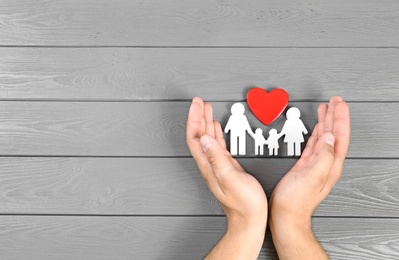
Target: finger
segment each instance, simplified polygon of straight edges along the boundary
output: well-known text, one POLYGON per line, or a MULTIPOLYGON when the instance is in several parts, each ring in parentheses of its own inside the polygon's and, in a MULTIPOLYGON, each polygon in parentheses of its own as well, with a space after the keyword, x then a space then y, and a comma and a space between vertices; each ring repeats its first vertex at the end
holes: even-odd
POLYGON ((324 123, 324 132, 333 132, 334 124, 334 120, 335 108, 337 104, 338 103, 342 101, 342 98, 339 96, 335 96, 330 99, 330 100, 324 123))
POLYGON ((315 145, 317 141, 318 137, 318 124, 315 125, 317 126, 315 126, 311 136, 308 140, 307 144, 300 158, 297 162, 292 169, 293 171, 297 171, 307 166, 312 157, 315 145))
POLYGON ((207 161, 206 156, 199 142, 199 138, 203 135, 205 131, 204 112, 204 104, 201 98, 194 98, 190 108, 187 121, 186 134, 186 141, 189 149, 192 155, 197 162, 197 163, 201 171, 201 166, 207 161))
POLYGON ((216 140, 216 139, 209 135, 205 135, 201 137, 200 142, 204 150, 207 157, 209 163, 222 189, 225 183, 226 179, 230 178, 234 178, 235 169, 230 160, 228 156, 226 156, 225 150, 220 145, 216 140))
POLYGON ((213 111, 212 107, 209 103, 205 103, 204 107, 205 121, 205 133, 213 137, 215 137, 215 132, 213 116, 213 111))
MULTIPOLYGON (((317 127, 318 125, 317 134, 316 143, 313 149, 313 153, 312 153, 311 157, 313 157, 318 153, 321 146, 320 145, 316 145, 318 144, 317 139, 318 141, 321 137, 324 131, 324 125, 326 114, 327 114, 328 106, 328 105, 324 103, 319 105, 317 113, 318 113, 318 120, 317 127)), ((314 158, 310 158, 309 161, 312 161, 313 159, 314 158)))
POLYGON ((222 148, 226 149, 226 144, 223 133, 220 123, 216 121, 214 121, 214 123, 215 135, 216 139, 222 148))
POLYGON ((316 124, 310 137, 308 140, 307 144, 301 157, 301 158, 305 158, 305 159, 309 157, 313 154, 314 148, 318 138, 318 124, 316 124))
MULTIPOLYGON (((324 105, 320 107, 318 112, 319 114, 319 123, 320 125, 318 131, 318 137, 321 138, 321 136, 325 133, 332 133, 334 124, 334 112, 336 104, 343 98, 339 97, 339 96, 335 96, 331 98, 328 106, 324 105)), ((322 146, 320 142, 318 146, 317 143, 314 149, 316 155, 320 150, 322 146)))
POLYGON ((187 141, 188 141, 194 138, 199 138, 204 134, 205 130, 204 108, 204 104, 201 98, 197 97, 195 97, 192 102, 189 112, 187 122, 186 135, 187 141))
POLYGON ((341 159, 345 159, 349 147, 351 130, 350 121, 350 116, 349 107, 347 103, 342 101, 337 104, 336 107, 334 117, 334 130, 333 132, 336 139, 336 144, 335 149, 337 156, 341 159))
POLYGON ((225 153, 226 155, 230 160, 235 169, 239 170, 237 171, 245 172, 245 171, 242 167, 238 162, 238 161, 234 159, 231 155, 231 154, 227 149, 226 143, 220 123, 216 121, 214 121, 215 134, 216 138, 216 139, 221 147, 225 150, 225 153))
POLYGON ((187 122, 186 137, 188 147, 200 171, 202 177, 213 194, 220 193, 220 188, 218 184, 217 180, 209 163, 206 155, 200 143, 200 138, 205 132, 204 105, 204 104, 201 98, 194 98, 190 108, 187 122))
POLYGON ((328 105, 326 104, 320 104, 317 111, 318 115, 318 122, 315 127, 313 131, 311 136, 308 141, 302 156, 300 156, 305 158, 303 160, 299 160, 298 163, 298 168, 296 164, 294 168, 300 169, 301 168, 311 161, 312 161, 315 154, 319 153, 322 144, 317 142, 321 137, 324 131, 324 125, 326 118, 326 117, 328 110, 328 105))
POLYGON ((320 138, 322 134, 324 129, 324 125, 325 117, 327 112, 328 106, 327 104, 320 104, 318 108, 318 124, 317 122, 318 128, 318 138, 320 138))
POLYGON ((205 131, 205 126, 203 110, 204 104, 201 98, 195 97, 193 100, 189 110, 186 129, 186 141, 189 149, 195 160, 199 156, 206 157, 203 151, 200 146, 199 142, 199 138, 203 135, 205 131))
POLYGON ((335 184, 340 178, 342 174, 342 170, 345 158, 349 147, 350 139, 350 131, 351 133, 350 120, 349 108, 346 102, 339 102, 336 106, 335 110, 334 121, 334 131, 333 131, 335 138, 335 152, 336 158, 333 166, 328 180, 328 185, 332 188, 335 184))
POLYGON ((229 152, 227 155, 235 169, 239 171, 244 173, 245 171, 244 169, 239 163, 236 159, 235 160, 229 152))

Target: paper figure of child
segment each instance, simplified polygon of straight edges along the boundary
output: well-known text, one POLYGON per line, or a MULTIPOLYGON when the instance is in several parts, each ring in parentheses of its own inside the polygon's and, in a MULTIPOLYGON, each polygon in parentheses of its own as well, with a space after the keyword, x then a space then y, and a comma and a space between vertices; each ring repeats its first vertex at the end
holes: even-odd
POLYGON ((255 131, 254 138, 253 136, 255 143, 255 155, 264 155, 264 146, 266 143, 267 142, 263 135, 263 131, 261 128, 257 128, 255 131))
POLYGON ((239 155, 246 155, 246 133, 247 133, 254 138, 254 133, 253 133, 246 116, 244 115, 245 109, 244 105, 240 103, 234 103, 231 108, 231 115, 229 118, 224 131, 227 134, 230 130, 230 151, 232 155, 237 155, 237 151, 239 155))
POLYGON ((269 156, 277 156, 278 154, 279 145, 278 141, 282 134, 278 134, 276 129, 271 129, 269 132, 269 136, 265 143, 266 144, 268 145, 269 152, 269 156))
POLYGON ((285 135, 284 142, 287 143, 287 152, 288 156, 294 156, 294 149, 296 157, 301 155, 301 143, 305 141, 303 135, 309 133, 300 118, 301 114, 299 108, 293 107, 287 110, 286 115, 287 119, 280 134, 285 135))

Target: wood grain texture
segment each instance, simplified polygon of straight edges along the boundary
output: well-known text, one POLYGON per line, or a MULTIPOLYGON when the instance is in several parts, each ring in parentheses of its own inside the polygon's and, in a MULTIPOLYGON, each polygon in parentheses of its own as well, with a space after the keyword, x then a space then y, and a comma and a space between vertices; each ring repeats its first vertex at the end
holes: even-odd
MULTIPOLYGON (((0 102, 0 154, 5 155, 100 156, 190 156, 185 141, 185 125, 190 102, 8 102, 0 102)), ((351 103, 350 107, 352 115, 352 136, 351 145, 348 156, 352 157, 373 158, 398 158, 399 142, 397 132, 397 125, 394 119, 399 108, 399 103, 351 103)), ((308 102, 291 102, 289 106, 296 106, 303 112, 301 117, 310 132, 316 123, 318 103, 308 102)), ((218 102, 213 103, 215 119, 225 125, 230 113, 230 108, 233 102, 218 102)), ((282 116, 273 123, 270 127, 281 130, 286 117, 282 116)), ((248 137, 247 146, 247 156, 254 156, 254 147, 253 140, 248 137)), ((262 126, 250 113, 246 113, 253 129, 262 126)), ((286 145, 281 142, 280 155, 286 155, 286 145)), ((264 128, 266 137, 270 128, 264 128)))
POLYGON ((258 86, 269 90, 278 86, 287 90, 292 101, 310 100, 315 101, 327 100, 334 95, 339 95, 350 101, 399 101, 399 49, 341 48, 324 49, 316 48, 293 49, 281 48, 263 49, 251 48, 87 48, 0 48, 0 100, 28 100, 35 99, 54 100, 106 100, 113 101, 188 100, 195 96, 199 96, 209 101, 245 100, 249 87, 258 86))
MULTIPOLYGON (((225 126, 232 103, 244 100, 248 90, 255 86, 270 89, 277 87, 285 88, 291 96, 291 106, 299 107, 308 130, 315 126, 318 102, 327 100, 333 95, 342 95, 350 104, 352 119, 352 141, 342 178, 315 213, 313 228, 317 237, 332 259, 399 259, 399 174, 399 144, 397 114, 399 107, 399 2, 392 0, 315 1, 283 0, 206 0, 202 1, 184 0, 147 1, 133 0, 101 0, 19 1, 5 0, 0 2, 0 144, 0 248, 0 259, 201 259, 224 234, 226 223, 221 208, 202 180, 185 144, 185 128, 190 99, 197 95, 213 102, 215 118, 225 126)), ((248 137, 246 158, 239 158, 240 163, 260 181, 269 197, 276 184, 296 161, 292 158, 247 158, 254 155, 252 140, 248 137)), ((278 259, 269 232, 258 259, 278 259)), ((262 125, 248 112, 248 117, 253 129, 262 125)), ((269 127, 282 129, 283 117, 269 127)), ((285 145, 280 143, 280 155, 286 155, 285 145)))
MULTIPOLYGON (((332 259, 395 259, 399 258, 398 223, 398 219, 386 219, 340 218, 314 218, 312 222, 314 232, 318 240, 332 259)), ((263 258, 268 260, 268 257, 263 258)))
MULTIPOLYGON (((63 214, 138 215, 223 215, 223 211, 202 180, 194 160, 190 158, 0 158, 0 214, 63 214)), ((399 178, 398 174, 399 164, 398 160, 363 160, 347 159, 342 178, 316 212, 314 216, 395 217, 399 217, 399 178)), ((295 159, 257 159, 241 158, 240 162, 246 170, 258 179, 264 188, 269 199, 276 184, 288 171, 295 162, 295 159)))
POLYGON ((96 0, 76 1, 16 1, 8 0, 1 3, 0 22, 1 26, 0 35, 1 45, 66 46, 102 46, 106 45, 119 46, 295 46, 372 46, 398 46, 399 38, 399 24, 397 18, 399 11, 399 3, 393 0, 369 1, 305 1, 275 0, 269 1, 253 0, 244 2, 235 0, 222 1, 218 0, 194 1, 179 0, 155 1, 124 0, 114 1, 96 0))
POLYGON ((16 216, 0 216, 0 226, 3 234, 0 238, 1 250, 0 255, 2 259, 132 259, 202 259, 218 240, 224 231, 225 225, 224 218, 158 217, 151 218, 147 217, 76 217, 16 216))
MULTIPOLYGON (((119 259, 202 259, 223 234, 225 229, 225 219, 220 217, 88 217, 8 216, 0 216, 0 226, 3 234, 0 238, 2 248, 0 255, 3 259, 119 259)), ((313 230, 332 259, 395 259, 399 257, 398 238, 399 224, 397 219, 358 219, 348 218, 342 219, 324 218, 320 219, 313 219, 313 230)), ((267 236, 258 259, 278 259, 269 234, 267 236)))

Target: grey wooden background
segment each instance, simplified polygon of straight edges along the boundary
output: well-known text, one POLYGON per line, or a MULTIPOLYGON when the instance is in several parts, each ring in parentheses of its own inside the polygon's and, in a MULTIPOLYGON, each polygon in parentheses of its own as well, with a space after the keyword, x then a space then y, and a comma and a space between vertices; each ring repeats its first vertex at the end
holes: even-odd
MULTIPOLYGON (((337 94, 349 102, 352 118, 352 141, 342 178, 330 195, 319 207, 313 219, 314 231, 332 259, 399 259, 399 139, 397 118, 399 106, 399 2, 394 0, 315 1, 277 0, 270 1, 206 0, 118 1, 94 0, 54 1, 0 0, 0 259, 201 259, 224 233, 226 223, 220 207, 203 182, 185 144, 185 124, 191 97, 200 96, 214 105, 216 118, 225 125, 232 103, 245 100, 246 91, 255 86, 270 89, 280 87, 287 90, 291 98, 290 105, 301 109, 306 126, 310 129, 315 125, 317 105, 337 94)), ((295 162, 293 158, 255 158, 249 149, 248 156, 239 160, 261 183, 269 196, 276 184, 295 162)), ((268 231, 259 259, 277 259, 268 231)), ((248 114, 254 128, 261 125, 248 114)), ((280 129, 283 117, 272 126, 280 129)))

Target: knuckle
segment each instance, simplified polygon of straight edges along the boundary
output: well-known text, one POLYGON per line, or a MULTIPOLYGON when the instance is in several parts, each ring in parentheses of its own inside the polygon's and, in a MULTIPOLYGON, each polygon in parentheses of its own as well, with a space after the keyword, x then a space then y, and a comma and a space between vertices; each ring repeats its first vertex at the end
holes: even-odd
POLYGON ((335 153, 334 152, 333 147, 328 147, 330 148, 326 149, 325 153, 326 159, 328 159, 330 161, 334 161, 335 157, 335 153))
POLYGON ((219 158, 215 156, 211 155, 212 156, 208 156, 208 162, 211 164, 209 165, 215 166, 219 164, 219 158))
POLYGON ((318 188, 322 188, 324 186, 325 182, 325 178, 321 177, 322 176, 318 176, 314 178, 311 178, 311 182, 310 180, 311 185, 318 188))

